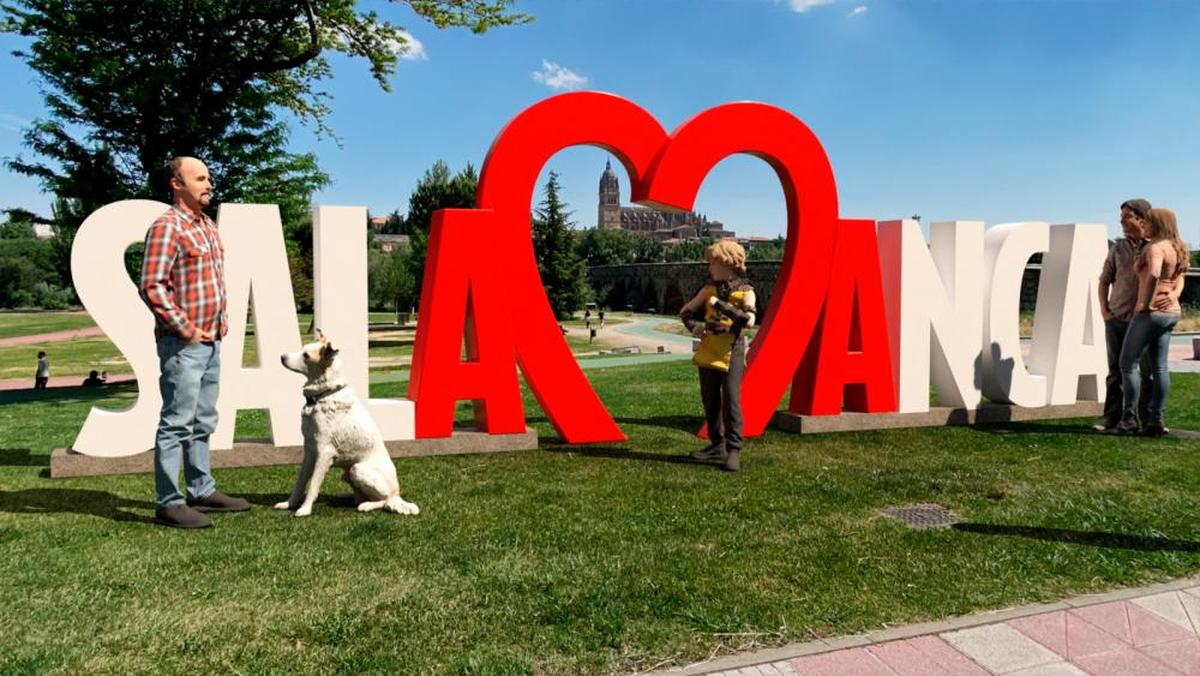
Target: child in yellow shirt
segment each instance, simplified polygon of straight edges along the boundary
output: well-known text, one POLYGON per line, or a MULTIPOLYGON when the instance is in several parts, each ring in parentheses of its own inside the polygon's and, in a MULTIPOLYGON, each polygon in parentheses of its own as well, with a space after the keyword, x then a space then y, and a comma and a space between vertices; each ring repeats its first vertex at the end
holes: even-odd
POLYGON ((701 394, 710 442, 708 447, 688 454, 691 458, 704 461, 722 461, 725 471, 740 470, 740 451, 742 447, 742 414, 740 404, 740 386, 745 367, 746 340, 741 334, 743 329, 754 325, 756 302, 754 290, 745 278, 745 251, 735 240, 725 239, 712 244, 705 250, 705 259, 709 265, 710 281, 680 310, 680 316, 687 328, 702 341, 692 360, 698 366, 701 394), (703 308, 703 322, 697 321, 692 315, 703 308))

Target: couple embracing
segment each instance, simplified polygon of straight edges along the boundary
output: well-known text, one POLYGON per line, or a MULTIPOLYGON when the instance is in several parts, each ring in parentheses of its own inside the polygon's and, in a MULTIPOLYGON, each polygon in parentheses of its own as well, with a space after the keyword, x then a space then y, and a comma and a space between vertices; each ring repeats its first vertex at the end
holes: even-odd
POLYGON ((1180 298, 1189 261, 1189 250, 1180 238, 1175 213, 1168 209, 1154 208, 1145 199, 1131 199, 1121 204, 1121 224, 1125 237, 1110 248, 1099 281, 1099 302, 1105 322, 1108 359, 1107 393, 1102 422, 1096 426, 1108 434, 1165 435, 1164 415, 1170 388, 1168 357, 1171 335, 1181 316, 1180 298))

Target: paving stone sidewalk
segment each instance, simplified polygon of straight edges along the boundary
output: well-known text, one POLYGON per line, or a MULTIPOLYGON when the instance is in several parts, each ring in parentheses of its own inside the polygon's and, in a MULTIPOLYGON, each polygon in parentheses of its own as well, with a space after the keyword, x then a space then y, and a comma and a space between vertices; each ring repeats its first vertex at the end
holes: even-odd
POLYGON ((813 675, 893 676, 898 675, 985 675, 1039 676, 1078 675, 1115 676, 1200 675, 1200 576, 1174 582, 965 617, 783 647, 695 664, 673 672, 679 674, 723 674, 740 676, 813 675))

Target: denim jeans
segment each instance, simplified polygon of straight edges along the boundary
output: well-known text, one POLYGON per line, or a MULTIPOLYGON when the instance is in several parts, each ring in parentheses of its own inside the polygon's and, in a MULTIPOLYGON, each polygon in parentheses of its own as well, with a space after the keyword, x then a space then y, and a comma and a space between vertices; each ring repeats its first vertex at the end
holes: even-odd
MULTIPOLYGON (((1106 394, 1103 412, 1103 423, 1105 427, 1116 427, 1122 418, 1123 403, 1123 377, 1120 365, 1120 356, 1130 322, 1116 319, 1105 320, 1108 369, 1106 380, 1106 394)), ((1153 392, 1153 367, 1148 352, 1140 359, 1141 385, 1137 405, 1138 420, 1144 421, 1148 420, 1150 399, 1153 392)))
POLYGON ((187 494, 194 499, 204 498, 215 490, 215 482, 211 474, 209 440, 216 427, 218 418, 216 406, 219 388, 220 356, 220 342, 190 344, 171 335, 159 339, 157 345, 161 373, 159 381, 163 403, 155 440, 155 461, 156 505, 160 507, 185 502, 178 481, 181 464, 187 484, 187 494))
POLYGON ((1124 425, 1135 425, 1136 406, 1139 398, 1141 381, 1137 374, 1138 364, 1144 353, 1148 353, 1153 367, 1154 382, 1147 417, 1142 420, 1143 426, 1149 424, 1162 425, 1170 388, 1170 378, 1168 368, 1168 356, 1171 334, 1181 315, 1177 313, 1154 313, 1139 313, 1130 321, 1120 356, 1120 365, 1123 377, 1124 401, 1122 419, 1124 425))

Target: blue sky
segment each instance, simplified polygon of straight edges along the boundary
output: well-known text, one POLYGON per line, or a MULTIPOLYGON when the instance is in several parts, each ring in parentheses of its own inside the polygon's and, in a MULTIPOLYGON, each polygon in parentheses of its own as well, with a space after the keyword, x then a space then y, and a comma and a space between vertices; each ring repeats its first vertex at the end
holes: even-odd
MULTIPOLYGON (((920 214, 923 220, 976 219, 992 224, 1017 220, 1106 223, 1117 234, 1117 204, 1137 195, 1177 210, 1184 238, 1196 247, 1200 238, 1200 2, 1030 2, 847 0, 545 0, 520 2, 517 9, 536 15, 535 23, 477 35, 461 30, 438 31, 401 6, 368 1, 382 16, 409 29, 421 45, 421 58, 399 61, 390 95, 377 88, 363 63, 334 58, 332 125, 342 143, 315 140, 311 129, 294 125, 293 149, 314 152, 335 183, 315 197, 318 204, 367 205, 374 214, 403 208, 419 176, 437 158, 457 169, 469 161, 479 167, 495 134, 520 110, 569 86, 613 92, 646 107, 669 130, 704 108, 735 100, 758 100, 785 108, 805 121, 823 142, 836 174, 842 216, 887 219, 920 214), (546 71, 547 62, 567 70, 546 71)), ((785 229, 782 194, 768 166, 752 158, 733 156, 714 168, 697 199, 697 208, 742 234, 777 235, 785 229)), ((9 52, 20 42, 1 37, 0 158, 21 153, 19 127, 44 111, 31 72, 9 52)), ((593 148, 571 148, 551 158, 579 227, 595 225, 597 185, 607 153, 593 148)), ((0 207, 21 206, 45 211, 49 202, 33 182, 0 168, 0 207)), ((624 202, 628 197, 629 180, 618 166, 624 202)))

